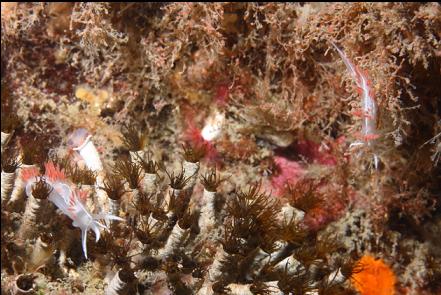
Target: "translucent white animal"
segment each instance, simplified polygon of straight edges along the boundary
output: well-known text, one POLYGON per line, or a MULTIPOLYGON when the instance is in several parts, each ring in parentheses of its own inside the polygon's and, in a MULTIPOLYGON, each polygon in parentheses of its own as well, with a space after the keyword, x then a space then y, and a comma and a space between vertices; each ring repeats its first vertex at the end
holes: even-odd
MULTIPOLYGON (((87 253, 87 233, 91 228, 94 232, 96 237, 96 242, 98 242, 100 235, 100 228, 108 229, 109 220, 118 220, 123 221, 124 219, 107 213, 93 214, 90 213, 81 202, 78 195, 79 191, 77 190, 72 190, 70 186, 66 183, 61 181, 52 182, 46 179, 46 181, 52 188, 48 200, 55 204, 63 213, 73 220, 72 226, 81 228, 82 234, 82 246, 85 257, 88 258, 87 253), (106 226, 99 222, 99 220, 105 220, 106 226)), ((32 191, 32 186, 38 179, 36 177, 29 180, 26 185, 26 194, 31 197, 32 191)))
MULTIPOLYGON (((372 91, 370 87, 370 83, 366 75, 355 66, 353 64, 348 58, 342 50, 332 42, 331 43, 337 51, 342 59, 351 75, 355 81, 360 93, 362 97, 362 113, 361 115, 363 119, 362 128, 362 140, 355 142, 350 145, 351 147, 355 146, 364 145, 371 147, 373 146, 373 141, 379 137, 377 133, 377 104, 374 96, 372 91)), ((374 153, 373 155, 374 159, 374 165, 375 169, 378 169, 379 159, 378 155, 374 153)))

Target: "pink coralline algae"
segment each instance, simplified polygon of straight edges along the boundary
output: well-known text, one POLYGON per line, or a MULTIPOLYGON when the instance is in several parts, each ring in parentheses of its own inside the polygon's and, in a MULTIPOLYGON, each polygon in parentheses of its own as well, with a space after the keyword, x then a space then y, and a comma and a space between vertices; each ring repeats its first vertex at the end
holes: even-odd
POLYGON ((273 190, 274 195, 279 196, 284 196, 285 192, 289 185, 293 185, 304 175, 305 171, 299 162, 290 160, 286 158, 278 156, 274 156, 274 162, 278 169, 278 173, 271 178, 271 186, 273 190))
POLYGON ((325 203, 317 206, 311 209, 305 216, 303 222, 309 229, 314 230, 319 230, 323 228, 328 224, 338 219, 342 214, 347 205, 340 199, 336 200, 332 199, 334 200, 329 200, 325 203))
POLYGON ((328 150, 321 144, 306 140, 300 140, 294 145, 294 149, 301 155, 305 157, 315 163, 322 165, 328 165, 333 166, 337 164, 336 158, 331 154, 329 148, 328 150))
MULTIPOLYGON (((278 169, 278 173, 271 178, 271 184, 273 191, 276 196, 282 196, 285 192, 287 187, 296 183, 305 173, 305 169, 300 162, 292 160, 279 156, 274 156, 274 162, 278 169)), ((331 153, 333 148, 307 140, 300 140, 288 148, 294 153, 313 163, 330 166, 335 166, 337 163, 337 158, 331 153)), ((338 145, 345 140, 343 138, 339 138, 334 143, 338 145)))

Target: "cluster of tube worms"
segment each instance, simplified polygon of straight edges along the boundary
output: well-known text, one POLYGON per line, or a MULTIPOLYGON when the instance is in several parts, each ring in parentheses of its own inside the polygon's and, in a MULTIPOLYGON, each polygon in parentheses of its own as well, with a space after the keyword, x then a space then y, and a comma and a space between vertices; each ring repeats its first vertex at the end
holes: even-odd
MULTIPOLYGON (((354 257, 341 259, 348 256, 338 242, 327 236, 319 236, 302 223, 308 203, 312 202, 311 186, 301 182, 295 191, 302 196, 303 204, 280 204, 277 199, 262 191, 261 183, 254 183, 226 192, 221 188, 229 179, 222 177, 216 167, 202 167, 200 160, 204 157, 204 147, 184 146, 182 168, 176 172, 166 168, 164 163, 153 160, 152 153, 145 150, 143 135, 134 128, 125 127, 123 140, 129 152, 129 157, 122 157, 105 169, 95 148, 90 134, 84 129, 75 131, 70 137, 68 143, 73 151, 78 154, 80 161, 75 163, 71 157, 52 156, 43 167, 23 160, 29 155, 13 155, 9 146, 2 162, 2 239, 6 244, 2 249, 2 269, 8 273, 19 274, 10 287, 14 294, 36 289, 34 273, 39 271, 67 277, 88 260, 92 261, 97 276, 109 278, 104 294, 292 294, 349 294, 353 293, 346 281, 361 268, 354 257), (54 190, 61 194, 60 189, 50 184, 59 177, 69 184, 70 192, 84 209, 73 214, 51 199, 54 190), (92 220, 101 224, 94 229, 95 239, 82 226, 90 226, 92 220), (76 227, 82 228, 82 236, 76 227), (98 212, 111 212, 106 215, 98 212)), ((2 150, 8 142, 2 140, 2 150)))

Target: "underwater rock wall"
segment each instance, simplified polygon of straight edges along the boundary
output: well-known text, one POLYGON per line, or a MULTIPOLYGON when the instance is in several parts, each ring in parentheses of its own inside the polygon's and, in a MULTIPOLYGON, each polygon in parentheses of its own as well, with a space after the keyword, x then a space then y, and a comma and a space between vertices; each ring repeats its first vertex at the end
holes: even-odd
POLYGON ((370 285, 382 286, 384 294, 436 294, 440 292, 441 102, 441 6, 436 3, 257 3, 2 3, 1 65, 2 199, 2 289, 17 295, 21 292, 108 294, 290 294, 370 294, 370 285), (369 275, 373 270, 384 269, 384 281, 369 275))

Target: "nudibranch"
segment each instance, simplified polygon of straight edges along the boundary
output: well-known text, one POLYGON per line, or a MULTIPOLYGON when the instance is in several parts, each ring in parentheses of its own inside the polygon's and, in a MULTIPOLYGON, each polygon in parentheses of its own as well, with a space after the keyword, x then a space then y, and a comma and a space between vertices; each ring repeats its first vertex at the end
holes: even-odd
POLYGON ((93 171, 100 171, 104 168, 101 161, 97 150, 94 144, 91 140, 92 136, 87 130, 83 128, 79 128, 74 131, 69 135, 67 144, 75 151, 79 153, 88 168, 93 171))

